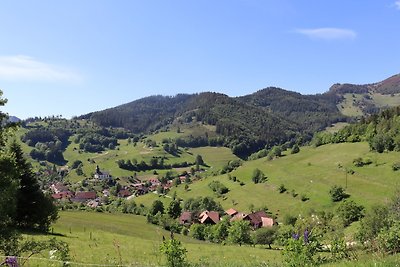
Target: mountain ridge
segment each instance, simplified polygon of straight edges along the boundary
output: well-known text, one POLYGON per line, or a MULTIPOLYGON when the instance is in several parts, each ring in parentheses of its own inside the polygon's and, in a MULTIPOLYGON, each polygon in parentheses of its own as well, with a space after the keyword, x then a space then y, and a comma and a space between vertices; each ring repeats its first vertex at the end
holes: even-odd
POLYGON ((80 118, 89 119, 102 126, 109 127, 122 127, 130 130, 135 133, 154 132, 174 124, 183 124, 195 121, 203 124, 216 125, 216 133, 228 140, 224 144, 232 148, 239 146, 241 147, 239 154, 243 153, 247 155, 262 148, 288 142, 292 143, 299 139, 304 140, 310 140, 314 133, 322 130, 338 122, 352 121, 354 116, 346 113, 346 109, 353 107, 361 111, 357 114, 368 115, 385 108, 385 102, 394 99, 380 99, 380 104, 373 98, 378 95, 393 96, 398 94, 400 105, 400 75, 396 74, 380 82, 365 85, 347 84, 333 84, 328 91, 322 94, 306 95, 276 87, 268 87, 247 95, 236 97, 231 97, 225 94, 214 92, 206 92, 191 94, 178 94, 174 96, 166 96, 156 95, 143 98, 115 107, 82 115, 80 118), (349 93, 354 97, 359 96, 359 100, 349 99, 349 93))

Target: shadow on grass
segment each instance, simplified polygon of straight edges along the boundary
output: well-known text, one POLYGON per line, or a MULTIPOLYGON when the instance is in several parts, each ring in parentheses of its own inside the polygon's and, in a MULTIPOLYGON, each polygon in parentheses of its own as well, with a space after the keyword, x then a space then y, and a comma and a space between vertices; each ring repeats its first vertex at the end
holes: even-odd
POLYGON ((29 235, 34 235, 32 236, 39 235, 57 236, 60 237, 68 237, 67 235, 60 233, 54 232, 53 230, 49 232, 40 231, 38 230, 29 229, 25 229, 21 231, 21 233, 29 235))

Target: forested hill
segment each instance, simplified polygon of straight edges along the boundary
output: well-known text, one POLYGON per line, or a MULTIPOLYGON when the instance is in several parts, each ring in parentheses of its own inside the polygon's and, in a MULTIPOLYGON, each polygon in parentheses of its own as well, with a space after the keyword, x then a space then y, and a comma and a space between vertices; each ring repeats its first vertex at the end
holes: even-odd
POLYGON ((182 112, 190 99, 193 98, 193 95, 179 94, 174 97, 160 96, 161 95, 147 97, 119 106, 101 111, 91 113, 81 116, 81 118, 90 119, 102 126, 107 127, 111 126, 114 127, 122 127, 130 130, 136 133, 146 132, 160 128, 171 123, 176 115, 182 112))
POLYGON ((368 84, 351 84, 347 83, 339 84, 334 84, 325 95, 330 95, 340 99, 337 106, 342 114, 352 117, 358 117, 375 114, 382 110, 400 105, 400 74, 397 74, 386 79, 380 82, 368 84))
POLYGON ((135 133, 144 133, 159 130, 171 124, 182 124, 196 122, 216 126, 216 132, 219 136, 224 138, 223 144, 230 147, 239 154, 247 154, 264 147, 295 140, 299 137, 308 139, 316 132, 336 122, 349 120, 347 118, 372 114, 391 106, 400 105, 400 75, 395 75, 383 81, 369 85, 337 84, 333 85, 327 93, 314 95, 305 95, 273 87, 266 88, 249 95, 238 97, 230 97, 224 94, 208 92, 197 94, 181 94, 174 96, 152 96, 140 99, 117 107, 91 113, 81 116, 81 118, 89 119, 102 126, 123 127, 135 133))
POLYGON ((101 126, 123 127, 135 133, 149 132, 161 129, 170 124, 182 124, 196 122, 215 126, 216 133, 224 139, 223 145, 231 147, 236 155, 247 155, 262 148, 294 140, 300 136, 309 138, 315 130, 320 130, 333 123, 345 119, 330 101, 328 96, 307 96, 275 88, 268 88, 248 96, 234 98, 223 94, 208 92, 190 95, 182 94, 173 97, 161 96, 152 96, 141 99, 113 108, 84 115, 80 118, 90 119, 101 126))
POLYGON ((299 93, 288 91, 274 87, 270 87, 249 95, 238 98, 241 101, 268 110, 273 113, 297 123, 299 129, 306 130, 311 132, 320 130, 335 122, 343 120, 344 116, 338 112, 336 105, 340 100, 340 97, 333 94, 303 95, 299 93))
POLYGON ((362 85, 345 83, 341 84, 338 83, 331 86, 328 93, 331 93, 339 95, 343 95, 347 93, 354 93, 358 94, 367 93, 377 93, 385 95, 396 94, 400 94, 400 74, 396 74, 380 82, 370 84, 366 84, 362 85))

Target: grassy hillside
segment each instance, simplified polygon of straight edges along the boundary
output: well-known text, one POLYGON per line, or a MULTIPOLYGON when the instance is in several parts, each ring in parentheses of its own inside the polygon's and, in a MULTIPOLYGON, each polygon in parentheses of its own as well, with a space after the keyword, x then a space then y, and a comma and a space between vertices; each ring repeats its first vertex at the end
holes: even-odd
POLYGON ((376 93, 377 94, 373 94, 372 97, 378 107, 392 107, 400 105, 400 94, 395 94, 387 95, 376 93))
MULTIPOLYGON (((180 147, 178 154, 174 155, 167 153, 163 148, 162 140, 174 140, 177 138, 184 138, 190 136, 215 136, 215 127, 213 126, 196 123, 190 123, 180 126, 178 131, 178 126, 173 126, 167 131, 162 131, 146 136, 136 143, 129 143, 127 139, 118 139, 118 146, 114 149, 108 149, 100 153, 94 153, 86 152, 79 148, 79 145, 74 142, 76 135, 72 135, 69 139, 69 144, 63 153, 64 158, 67 166, 71 166, 74 161, 79 160, 83 163, 82 169, 85 174, 79 177, 73 169, 66 178, 72 181, 79 181, 87 177, 91 177, 97 165, 103 170, 108 171, 115 177, 132 176, 134 172, 119 168, 116 162, 119 160, 135 160, 139 162, 143 160, 148 164, 153 157, 165 157, 164 164, 171 164, 185 162, 194 162, 197 155, 201 155, 206 163, 212 171, 219 169, 229 161, 237 158, 228 148, 222 147, 211 147, 191 148, 185 149, 180 147), (151 140, 155 141, 157 145, 151 148, 145 143, 151 140)), ((20 127, 16 133, 16 137, 19 141, 23 135, 28 131, 28 129, 20 127)), ((22 142, 20 143, 27 156, 33 148, 22 142)), ((138 176, 148 176, 153 174, 153 171, 138 172, 138 176)), ((39 166, 38 161, 32 161, 35 167, 39 166)), ((161 174, 169 170, 158 170, 157 172, 161 174)), ((183 172, 183 169, 178 170, 183 172)), ((186 169, 190 170, 190 167, 186 169)))
MULTIPOLYGON (((108 264, 115 265, 120 264, 132 266, 159 266, 165 263, 164 258, 158 250, 164 236, 169 239, 169 232, 147 223, 145 217, 130 215, 77 212, 62 212, 59 220, 54 226, 54 233, 59 235, 58 239, 69 243, 74 262, 97 264, 108 264)), ((192 262, 200 262, 207 266, 253 266, 257 263, 266 262, 281 262, 281 256, 279 251, 267 250, 258 247, 222 245, 213 244, 196 240, 180 235, 176 235, 183 243, 188 252, 188 260, 192 262)), ((29 266, 46 266, 47 262, 43 260, 32 260, 29 266)), ((45 238, 45 236, 35 236, 35 238, 45 238)), ((48 258, 47 254, 42 256, 48 258)))
POLYGON ((356 101, 359 101, 364 97, 360 94, 344 94, 343 99, 337 106, 340 112, 345 115, 348 116, 353 117, 360 116, 364 115, 362 110, 356 103, 356 101))
MULTIPOLYGON (((70 266, 81 266, 97 264, 104 266, 165 266, 165 259, 159 250, 163 235, 168 239, 170 233, 151 224, 146 223, 145 218, 141 216, 87 212, 61 212, 59 221, 53 225, 54 236, 59 240, 66 241, 69 245, 72 258, 70 266)), ((197 240, 181 235, 174 235, 177 239, 181 240, 187 251, 188 260, 200 266, 219 266, 223 267, 256 266, 282 266, 282 256, 280 250, 267 250, 261 247, 226 245, 220 245, 197 240)), ((395 266, 399 259, 398 255, 382 257, 370 254, 366 255, 361 253, 357 261, 332 263, 325 266, 395 266)), ((47 251, 31 258, 26 264, 31 267, 48 266, 62 266, 49 260, 49 255, 47 251)), ((33 239, 48 239, 51 235, 28 234, 24 238, 33 239)))
MULTIPOLYGON (((246 184, 242 186, 238 183, 228 179, 228 174, 205 178, 191 185, 189 191, 185 191, 182 185, 173 189, 170 194, 176 191, 178 196, 184 199, 200 196, 211 196, 216 197, 207 185, 213 180, 219 180, 231 190, 225 196, 218 199, 226 210, 231 207, 248 212, 251 205, 256 207, 266 206, 281 219, 286 214, 298 215, 313 210, 333 210, 336 204, 332 203, 328 192, 333 185, 338 185, 346 187, 346 175, 347 177, 347 192, 353 200, 368 207, 375 203, 385 202, 392 194, 399 183, 399 174, 391 169, 392 164, 399 161, 400 152, 394 152, 379 154, 370 151, 367 143, 342 143, 344 144, 325 145, 317 148, 311 147, 302 147, 300 153, 292 155, 287 153, 283 157, 269 161, 265 158, 247 162, 230 174, 246 184), (251 181, 252 173, 255 168, 261 169, 268 178, 267 183, 255 184, 251 181), (359 157, 371 159, 373 163, 363 167, 354 167, 353 160, 359 157), (287 188, 287 192, 280 194, 277 189, 282 183, 287 188), (353 170, 354 174, 346 174, 346 170, 353 170), (302 201, 301 196, 310 198, 306 201, 302 201), (297 196, 293 197, 293 191, 297 196)), ((151 194, 139 197, 135 201, 149 206, 157 196, 151 194)), ((166 202, 171 200, 168 198, 161 198, 166 202)))
MULTIPOLYGON (((196 155, 200 154, 208 165, 214 169, 219 169, 230 160, 237 159, 228 148, 218 147, 211 147, 195 148, 186 150, 182 149, 180 154, 176 156, 166 153, 161 146, 150 148, 143 143, 139 141, 136 146, 127 143, 127 140, 119 140, 119 146, 117 150, 108 150, 102 153, 95 153, 79 152, 76 144, 71 144, 63 155, 70 165, 74 160, 81 160, 83 163, 83 171, 88 177, 95 169, 96 165, 102 166, 101 168, 110 172, 114 177, 129 176, 133 175, 132 171, 120 169, 116 163, 116 161, 122 159, 126 160, 131 159, 135 159, 139 162, 142 160, 149 162, 152 157, 166 157, 165 163, 176 163, 185 161, 194 163, 196 155), (93 159, 94 161, 88 161, 88 159, 93 159)), ((77 176, 74 170, 68 177, 72 180, 75 181, 82 179, 82 176, 77 176)), ((138 173, 139 177, 141 175, 152 174, 152 171, 138 173)), ((157 171, 162 173, 168 170, 157 171)))

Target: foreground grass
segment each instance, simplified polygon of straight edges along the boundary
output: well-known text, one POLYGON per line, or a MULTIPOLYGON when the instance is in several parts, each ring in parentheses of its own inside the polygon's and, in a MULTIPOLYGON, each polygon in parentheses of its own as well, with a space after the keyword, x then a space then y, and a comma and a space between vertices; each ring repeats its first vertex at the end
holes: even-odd
MULTIPOLYGON (((145 217, 140 216, 116 214, 108 214, 89 212, 60 212, 60 218, 53 228, 53 232, 57 235, 57 239, 65 241, 69 244, 73 261, 88 264, 103 264, 135 266, 159 266, 165 264, 164 257, 160 254, 159 249, 163 236, 169 238, 170 233, 155 226, 146 223, 145 217)), ((193 263, 198 263, 202 266, 253 266, 266 262, 279 263, 281 259, 280 251, 248 246, 220 245, 199 241, 180 235, 174 235, 181 240, 188 253, 188 260, 193 263)), ((46 266, 43 260, 31 260, 29 266, 46 266)), ((38 235, 26 237, 44 239, 50 236, 38 235)), ((47 252, 40 257, 48 257, 47 252)))
MULTIPOLYGON (((24 235, 28 239, 47 239, 54 236, 58 239, 69 243, 72 258, 70 266, 165 266, 165 260, 159 249, 163 236, 169 238, 169 233, 153 225, 147 224, 144 217, 140 216, 117 214, 109 214, 90 212, 61 212, 59 221, 53 226, 53 235, 24 235)), ((283 259, 279 250, 268 250, 261 247, 222 245, 199 241, 180 235, 175 235, 176 238, 182 241, 183 245, 187 250, 188 261, 195 266, 218 266, 225 267, 254 266, 284 266, 283 259)), ((365 253, 358 251, 359 256, 357 261, 328 263, 323 266, 383 266, 397 266, 400 259, 399 255, 385 256, 365 253)), ((25 265, 30 267, 43 266, 62 266, 62 263, 50 261, 48 251, 29 259, 25 265)))

